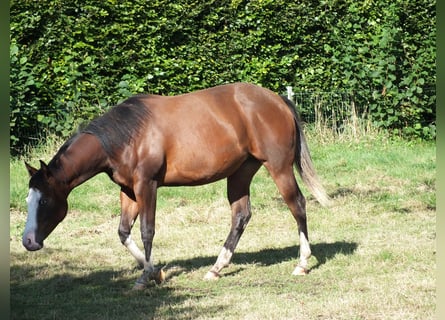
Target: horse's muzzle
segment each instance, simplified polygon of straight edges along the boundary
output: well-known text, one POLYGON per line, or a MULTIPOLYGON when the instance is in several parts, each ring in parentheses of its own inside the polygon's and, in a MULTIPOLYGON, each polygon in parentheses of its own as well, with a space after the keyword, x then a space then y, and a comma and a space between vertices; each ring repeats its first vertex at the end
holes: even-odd
POLYGON ((22 243, 25 248, 29 251, 34 251, 39 250, 43 248, 43 241, 39 242, 40 241, 36 241, 35 233, 31 232, 26 234, 25 234, 22 239, 22 243))

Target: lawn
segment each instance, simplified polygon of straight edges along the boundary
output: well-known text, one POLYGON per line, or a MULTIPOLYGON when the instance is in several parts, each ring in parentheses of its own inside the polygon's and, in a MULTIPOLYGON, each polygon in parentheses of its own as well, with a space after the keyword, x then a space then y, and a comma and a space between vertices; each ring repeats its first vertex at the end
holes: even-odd
MULTIPOLYGON (((378 136, 355 141, 349 140, 321 142, 308 138, 315 165, 333 202, 331 207, 323 208, 306 191, 309 233, 313 255, 309 261, 311 272, 303 277, 291 277, 298 255, 297 226, 266 170, 261 169, 253 181, 251 191, 253 216, 239 244, 231 265, 222 272, 223 277, 214 283, 201 280, 215 260, 230 228, 230 211, 225 196, 225 181, 199 187, 163 188, 159 191, 154 256, 156 265, 165 265, 167 282, 136 292, 130 290, 140 273, 134 260, 120 243, 117 231, 119 220, 119 189, 104 175, 99 175, 74 190, 69 198, 70 210, 67 217, 46 240, 44 250, 28 253, 21 244, 21 235, 26 219, 27 174, 21 159, 12 159, 10 166, 10 281, 11 319, 287 319, 434 319, 436 296, 436 189, 436 148, 434 143, 393 140, 378 136)), ((39 158, 50 160, 52 152, 33 152, 29 160, 36 166, 39 158)), ((140 243, 137 222, 134 229, 134 238, 140 243)))

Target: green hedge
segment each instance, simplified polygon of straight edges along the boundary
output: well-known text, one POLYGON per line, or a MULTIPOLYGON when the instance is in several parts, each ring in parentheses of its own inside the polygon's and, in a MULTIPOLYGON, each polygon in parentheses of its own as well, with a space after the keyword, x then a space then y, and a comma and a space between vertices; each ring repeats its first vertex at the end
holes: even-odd
POLYGON ((293 86, 295 91, 345 91, 358 94, 356 104, 368 109, 376 125, 405 135, 431 139, 435 137, 435 2, 430 0, 319 1, 309 0, 294 2, 281 0, 231 1, 153 0, 149 1, 87 0, 59 0, 55 1, 11 0, 10 5, 11 34, 10 53, 11 65, 10 82, 11 146, 13 154, 21 151, 21 147, 31 142, 38 132, 68 136, 78 124, 75 119, 88 120, 132 94, 143 92, 171 95, 235 81, 246 81, 259 84, 283 94, 287 85, 293 86))

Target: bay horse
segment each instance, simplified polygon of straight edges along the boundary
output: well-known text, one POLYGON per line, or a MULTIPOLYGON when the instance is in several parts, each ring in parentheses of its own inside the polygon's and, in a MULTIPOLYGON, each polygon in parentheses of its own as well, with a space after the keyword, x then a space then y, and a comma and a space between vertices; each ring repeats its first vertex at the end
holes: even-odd
POLYGON ((99 173, 104 172, 120 187, 121 215, 118 230, 120 239, 144 270, 133 288, 144 288, 152 278, 156 270, 152 261, 152 244, 155 233, 155 217, 157 189, 162 186, 196 186, 227 178, 227 195, 231 208, 231 229, 216 261, 204 278, 209 280, 218 278, 222 269, 228 265, 243 232, 251 216, 249 189, 253 177, 262 165, 267 169, 297 223, 300 243, 299 263, 293 272, 294 276, 308 273, 307 264, 311 255, 306 217, 305 198, 299 188, 293 170, 294 165, 310 191, 322 205, 328 205, 329 199, 314 169, 300 119, 293 103, 285 97, 256 85, 244 83, 233 83, 175 96, 141 95, 130 97, 90 123, 65 142, 47 165, 40 159, 40 169, 36 169, 25 162, 30 177, 27 201, 28 213, 22 241, 25 248, 30 251, 41 249, 46 238, 65 217, 68 209, 67 197, 73 189, 99 173), (143 253, 131 238, 132 226, 139 215, 143 253))

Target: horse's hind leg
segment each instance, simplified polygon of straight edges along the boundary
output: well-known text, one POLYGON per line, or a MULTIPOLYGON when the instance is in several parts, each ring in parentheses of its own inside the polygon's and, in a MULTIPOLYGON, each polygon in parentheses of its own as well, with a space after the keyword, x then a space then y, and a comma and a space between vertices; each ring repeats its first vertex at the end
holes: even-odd
POLYGON ((278 188, 281 195, 288 206, 298 224, 298 228, 300 244, 300 254, 299 265, 294 270, 292 274, 295 275, 305 275, 308 271, 307 267, 308 261, 311 255, 311 251, 308 238, 308 233, 306 213, 306 204, 305 199, 296 181, 292 166, 291 165, 280 170, 273 169, 266 162, 265 166, 269 171, 278 188))
POLYGON ((133 200, 122 190, 120 194, 121 206, 121 214, 119 227, 118 232, 120 239, 123 245, 127 248, 138 263, 139 268, 144 268, 145 263, 145 256, 139 248, 134 241, 131 236, 131 231, 134 223, 139 213, 139 209, 137 203, 133 200))
POLYGON ((251 159, 243 164, 235 173, 227 178, 227 193, 229 202, 231 206, 232 214, 231 229, 227 238, 214 266, 207 273, 204 278, 205 280, 219 279, 219 272, 225 267, 229 265, 232 256, 241 236, 245 229, 250 219, 251 215, 249 196, 249 189, 252 178, 258 170, 261 164, 255 160, 251 159))

